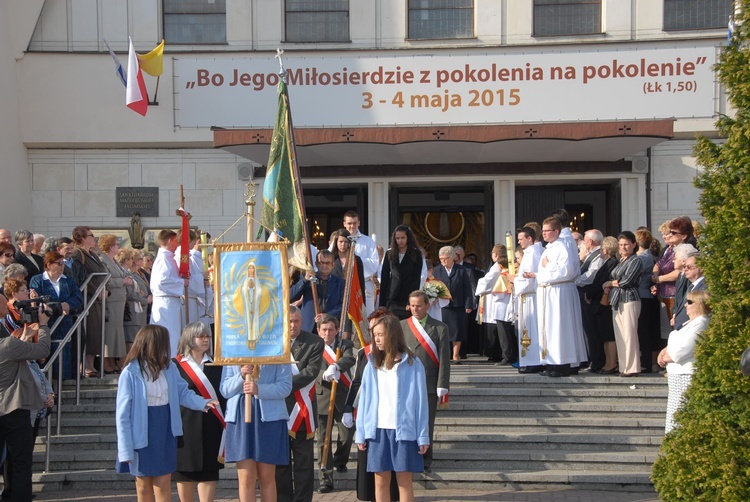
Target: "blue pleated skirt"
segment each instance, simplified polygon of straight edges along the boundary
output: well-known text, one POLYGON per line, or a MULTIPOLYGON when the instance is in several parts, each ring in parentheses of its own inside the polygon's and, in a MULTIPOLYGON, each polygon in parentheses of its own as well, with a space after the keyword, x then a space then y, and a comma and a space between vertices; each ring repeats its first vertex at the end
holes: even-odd
POLYGON ((417 441, 396 441, 396 429, 383 429, 377 428, 375 439, 369 440, 367 444, 367 472, 380 472, 389 471, 418 473, 424 471, 424 462, 423 457, 419 452, 419 447, 417 441))
POLYGON ((117 461, 116 469, 118 473, 128 473, 140 477, 155 477, 173 473, 176 469, 177 439, 172 435, 169 404, 160 406, 148 406, 148 445, 144 448, 135 450, 136 458, 134 462, 129 464, 117 461))
POLYGON ((250 424, 245 424, 245 395, 240 398, 239 406, 240 414, 237 423, 226 423, 226 462, 237 462, 242 460, 251 459, 257 462, 278 465, 288 465, 290 461, 289 440, 287 420, 279 420, 267 422, 262 421, 261 409, 258 399, 253 399, 252 420, 250 424))

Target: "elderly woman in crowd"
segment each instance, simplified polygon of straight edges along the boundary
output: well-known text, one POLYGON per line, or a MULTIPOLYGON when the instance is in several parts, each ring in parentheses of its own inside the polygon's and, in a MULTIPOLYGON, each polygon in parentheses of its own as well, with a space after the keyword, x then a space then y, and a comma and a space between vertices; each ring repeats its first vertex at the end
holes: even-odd
POLYGON ((14 246, 8 242, 0 242, 0 274, 2 274, 8 265, 14 263, 14 256, 16 251, 14 246))
POLYGON ((622 231, 618 237, 618 242, 620 258, 618 264, 611 273, 611 280, 603 284, 604 292, 609 292, 610 302, 614 314, 613 323, 617 348, 620 376, 629 377, 637 375, 640 371, 640 357, 637 328, 641 307, 639 289, 642 267, 642 263, 635 254, 636 244, 636 237, 631 231, 622 231))
POLYGON ((654 265, 652 277, 652 281, 656 284, 658 297, 666 306, 668 319, 672 319, 672 309, 674 308, 675 286, 675 282, 680 272, 674 270, 674 255, 675 247, 688 241, 693 235, 693 229, 691 220, 685 216, 681 216, 661 225, 659 229, 667 247, 665 249, 661 259, 654 265))
POLYGON ((646 229, 641 228, 635 232, 638 247, 637 255, 643 266, 639 287, 639 293, 641 301, 641 311, 638 321, 638 335, 640 351, 641 371, 647 374, 658 370, 655 361, 656 357, 663 346, 661 342, 660 317, 660 304, 651 290, 652 280, 652 273, 656 258, 651 251, 651 247, 653 240, 652 234, 646 229))
POLYGON ((126 286, 127 312, 130 314, 124 318, 124 331, 126 347, 128 352, 132 344, 138 331, 147 324, 147 308, 152 299, 149 286, 145 279, 140 272, 140 267, 142 260, 140 252, 136 250, 127 248, 120 249, 115 258, 119 265, 126 271, 128 276, 132 278, 133 281, 131 286, 126 286))
POLYGON ((583 287, 584 301, 598 307, 595 314, 597 330, 593 342, 602 347, 605 357, 604 365, 600 368, 591 368, 594 373, 609 375, 617 373, 618 369, 617 351, 614 332, 612 309, 608 298, 603 302, 604 291, 603 287, 604 283, 610 280, 611 273, 617 265, 618 242, 616 238, 609 236, 603 239, 601 247, 601 256, 603 261, 595 276, 594 281, 589 285, 583 287))
MULTIPOLYGON (((72 269, 77 283, 82 285, 90 274, 99 274, 106 273, 107 269, 100 259, 96 251, 96 243, 95 238, 89 227, 83 226, 78 226, 73 229, 72 238, 75 244, 72 269)), ((103 290, 101 295, 95 300, 90 309, 86 321, 86 347, 84 370, 84 377, 96 377, 100 374, 94 368, 94 356, 101 354, 102 312, 101 300, 107 293, 103 290)), ((106 278, 102 275, 96 275, 86 284, 87 298, 89 302, 97 289, 106 278)))
POLYGON ((25 281, 25 277, 27 276, 27 272, 26 268, 22 265, 17 263, 12 263, 6 267, 2 274, 2 282, 3 286, 0 290, 0 293, 4 293, 4 285, 8 279, 16 279, 25 281))
POLYGON ((14 235, 14 240, 16 244, 16 253, 14 258, 16 263, 23 265, 27 269, 27 274, 23 279, 28 283, 32 276, 42 272, 43 270, 43 259, 38 255, 33 253, 34 243, 33 234, 27 230, 20 229, 14 235))
POLYGON ((690 286, 690 280, 686 277, 684 267, 686 262, 690 256, 696 256, 699 254, 697 249, 692 244, 684 243, 675 247, 674 256, 674 262, 675 270, 678 274, 675 284, 675 291, 674 306, 672 310, 672 316, 670 320, 670 326, 674 329, 680 329, 681 325, 688 320, 685 314, 685 302, 687 293, 690 286), (678 324, 676 321, 676 315, 680 314, 680 320, 678 324))
POLYGON ((710 310, 708 303, 710 298, 708 291, 693 291, 687 295, 686 304, 689 320, 680 330, 672 331, 669 336, 667 347, 662 350, 658 357, 658 364, 667 369, 668 385, 669 390, 666 417, 665 433, 669 433, 675 426, 674 415, 681 405, 682 397, 689 386, 692 378, 695 355, 694 350, 699 337, 708 325, 710 310))
POLYGON ((126 303, 126 287, 132 286, 133 280, 121 266, 115 261, 115 257, 120 249, 116 236, 112 234, 104 234, 99 239, 99 247, 102 252, 100 257, 111 276, 107 284, 107 289, 110 294, 107 300, 107 316, 105 324, 104 355, 104 369, 106 374, 119 373, 120 371, 116 359, 125 357, 126 351, 124 328, 124 314, 126 303))
MULTIPOLYGON (((52 302, 60 302, 63 316, 62 320, 51 335, 52 341, 61 341, 67 334, 73 324, 72 314, 76 313, 83 305, 82 295, 73 278, 64 275, 64 257, 55 250, 47 252, 44 256, 44 272, 33 277, 29 285, 32 297, 48 296, 52 302)), ((71 344, 67 343, 63 350, 62 357, 63 379, 68 379, 72 377, 73 371, 71 344)), ((50 320, 50 326, 54 326, 58 316, 52 316, 50 320)), ((52 351, 56 350, 56 343, 52 344, 52 351)))
MULTIPOLYGON (((225 454, 222 450, 224 429, 222 409, 226 408, 226 401, 219 392, 223 367, 210 365, 213 361, 208 353, 210 347, 211 333, 210 328, 202 322, 194 322, 187 325, 182 332, 177 349, 178 354, 173 360, 176 364, 181 377, 187 382, 189 389, 207 398, 218 400, 221 406, 207 413, 180 407, 182 421, 184 442, 177 448, 177 469, 172 478, 176 481, 180 502, 193 502, 196 484, 200 502, 212 502, 215 498, 216 482, 219 478, 219 472, 224 466, 218 459, 225 454)), ((253 417, 258 420, 263 417, 253 417)))

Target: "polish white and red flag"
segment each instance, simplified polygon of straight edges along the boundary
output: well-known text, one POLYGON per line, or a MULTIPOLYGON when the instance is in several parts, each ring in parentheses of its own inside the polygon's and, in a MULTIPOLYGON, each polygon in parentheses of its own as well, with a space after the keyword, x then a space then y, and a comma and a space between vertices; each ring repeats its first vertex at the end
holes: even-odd
POLYGON ((133 44, 132 39, 129 39, 129 47, 126 92, 126 106, 145 117, 148 107, 148 98, 145 84, 143 76, 133 44))

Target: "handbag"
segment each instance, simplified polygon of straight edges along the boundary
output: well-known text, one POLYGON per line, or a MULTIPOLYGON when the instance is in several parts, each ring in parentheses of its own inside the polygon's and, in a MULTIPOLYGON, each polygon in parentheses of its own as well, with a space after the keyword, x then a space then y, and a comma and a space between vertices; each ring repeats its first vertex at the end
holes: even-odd
POLYGON ((132 314, 131 312, 129 303, 126 302, 125 305, 123 320, 125 322, 130 322, 132 319, 132 314))

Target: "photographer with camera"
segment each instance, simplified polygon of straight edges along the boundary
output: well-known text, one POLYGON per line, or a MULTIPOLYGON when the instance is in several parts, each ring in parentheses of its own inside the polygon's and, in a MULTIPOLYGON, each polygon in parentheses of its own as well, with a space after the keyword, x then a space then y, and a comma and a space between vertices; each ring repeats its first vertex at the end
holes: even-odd
MULTIPOLYGON (((35 379, 27 362, 45 358, 49 355, 50 345, 48 322, 49 318, 40 307, 36 313, 38 320, 36 330, 26 323, 21 329, 20 337, 11 336, 0 339, 0 444, 5 443, 8 447, 8 456, 13 466, 11 481, 14 500, 32 500, 32 480, 33 429, 31 419, 31 410, 35 411, 45 407, 45 403, 41 396, 35 379), (28 343, 38 336, 38 343, 28 343)), ((18 294, 20 289, 26 289, 25 281, 18 281, 22 286, 6 283, 6 295, 10 284, 11 289, 16 288, 13 294, 18 294)), ((19 296, 24 296, 22 291, 19 296)))
POLYGON ((27 331, 33 339, 38 331, 38 319, 36 319, 37 312, 31 308, 31 302, 29 299, 29 290, 24 279, 7 279, 4 284, 4 293, 7 298, 8 313, 5 318, 5 324, 9 331, 17 336, 22 331, 27 331))
MULTIPOLYGON (((53 326, 59 316, 64 316, 59 325, 51 335, 53 343, 64 338, 74 323, 74 315, 83 305, 82 295, 74 279, 64 274, 65 266, 63 256, 56 251, 49 251, 44 256, 44 272, 31 278, 29 285, 30 298, 45 298, 45 308, 50 316, 49 325, 53 326)), ((76 366, 71 348, 73 343, 67 343, 62 352, 62 379, 70 379, 75 374, 76 366)), ((53 375, 58 375, 56 366, 53 371, 53 375)), ((58 346, 53 345, 53 351, 58 346)))

